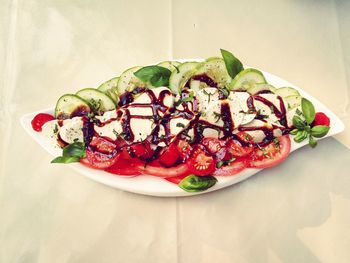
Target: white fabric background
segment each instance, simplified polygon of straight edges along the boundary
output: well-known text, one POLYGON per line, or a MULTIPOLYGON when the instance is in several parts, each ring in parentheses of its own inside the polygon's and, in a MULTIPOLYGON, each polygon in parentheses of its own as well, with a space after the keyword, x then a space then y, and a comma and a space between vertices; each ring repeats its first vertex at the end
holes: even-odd
POLYGON ((0 252, 0 262, 214 262, 349 262, 350 254, 350 151, 350 125, 349 98, 350 76, 350 1, 320 0, 216 1, 200 0, 136 1, 0 0, 0 252), (148 64, 172 58, 197 58, 219 55, 219 47, 231 50, 245 63, 280 76, 303 88, 330 107, 347 125, 347 130, 335 139, 326 139, 314 150, 307 147, 292 154, 284 164, 265 171, 238 185, 206 195, 186 198, 159 198, 137 195, 110 188, 88 180, 66 167, 50 164, 50 157, 24 133, 18 121, 21 114, 52 106, 60 95, 86 87, 96 87, 102 82, 119 74, 128 67, 148 64))

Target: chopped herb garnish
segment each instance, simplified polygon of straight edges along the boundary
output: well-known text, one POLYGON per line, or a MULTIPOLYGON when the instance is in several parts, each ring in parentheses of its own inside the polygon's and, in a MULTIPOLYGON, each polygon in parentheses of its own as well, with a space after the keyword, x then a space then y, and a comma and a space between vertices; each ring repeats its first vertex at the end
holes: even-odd
POLYGON ((53 130, 54 134, 57 134, 58 132, 58 127, 56 123, 55 126, 53 130))
POLYGON ((215 122, 216 123, 220 120, 221 116, 221 114, 214 111, 213 114, 216 119, 215 122))
POLYGON ((270 106, 271 113, 272 113, 273 115, 275 110, 273 106, 270 106))
POLYGON ((236 160, 236 159, 237 158, 233 157, 228 160, 223 160, 219 161, 216 165, 217 168, 221 168, 222 166, 227 165, 236 160))
POLYGON ((210 103, 211 97, 211 96, 215 94, 215 91, 214 93, 210 93, 208 92, 204 89, 203 88, 203 93, 208 96, 208 103, 210 103))
POLYGON ((257 146, 262 152, 265 157, 270 159, 271 157, 268 153, 266 149, 261 147, 258 143, 257 146))
POLYGON ((116 137, 119 137, 120 135, 114 128, 113 131, 112 131, 116 137))
POLYGON ((177 122, 176 127, 180 127, 184 128, 186 126, 182 123, 178 123, 177 122))
POLYGON ((273 141, 276 147, 277 148, 278 148, 279 153, 280 151, 280 140, 279 142, 278 138, 274 138, 274 140, 273 141))
POLYGON ((299 109, 298 107, 296 110, 296 114, 300 116, 302 115, 302 113, 299 109))

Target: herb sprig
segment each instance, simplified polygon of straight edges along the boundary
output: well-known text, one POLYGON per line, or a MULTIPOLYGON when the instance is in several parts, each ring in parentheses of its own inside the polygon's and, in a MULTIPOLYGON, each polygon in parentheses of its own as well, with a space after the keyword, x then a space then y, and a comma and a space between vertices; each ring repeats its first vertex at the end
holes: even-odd
POLYGON ((71 144, 70 144, 63 148, 62 156, 57 157, 50 162, 53 163, 66 163, 79 162, 80 160, 80 158, 82 158, 86 156, 85 144, 77 141, 71 144))
POLYGON ((320 125, 312 126, 315 118, 315 109, 313 105, 308 99, 302 98, 301 104, 302 112, 297 108, 296 113, 293 118, 293 125, 295 128, 289 133, 294 136, 294 141, 298 143, 303 141, 308 138, 309 140, 309 145, 313 148, 317 146, 317 142, 314 138, 320 138, 326 136, 329 131, 330 127, 324 125, 320 125))

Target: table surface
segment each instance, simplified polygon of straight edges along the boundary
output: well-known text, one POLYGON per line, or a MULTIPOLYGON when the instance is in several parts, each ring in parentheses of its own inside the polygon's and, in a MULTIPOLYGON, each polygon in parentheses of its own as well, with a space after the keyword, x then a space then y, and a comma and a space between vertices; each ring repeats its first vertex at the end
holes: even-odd
POLYGON ((300 0, 239 1, 179 0, 132 1, 0 0, 0 80, 0 262, 188 262, 349 262, 350 254, 350 130, 350 33, 350 2, 345 0, 304 1, 300 0), (61 94, 72 92, 84 87, 96 87, 102 82, 119 74, 129 66, 150 64, 163 60, 181 58, 198 58, 219 55, 219 48, 231 50, 246 64, 271 72, 299 86, 323 102, 343 120, 347 127, 345 131, 336 137, 323 140, 315 150, 306 147, 294 153, 281 165, 261 172, 243 183, 209 194, 185 198, 159 198, 138 195, 110 188, 87 179, 64 166, 50 164, 51 157, 30 139, 19 124, 19 117, 25 113, 52 106, 61 94))

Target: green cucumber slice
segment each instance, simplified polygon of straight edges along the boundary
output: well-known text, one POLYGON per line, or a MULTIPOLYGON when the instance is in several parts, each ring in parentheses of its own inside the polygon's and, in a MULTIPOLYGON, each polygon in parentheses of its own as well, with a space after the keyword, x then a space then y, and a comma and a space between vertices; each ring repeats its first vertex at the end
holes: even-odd
POLYGON ((177 69, 177 68, 181 63, 177 61, 164 61, 157 64, 157 66, 159 66, 169 69, 171 71, 173 71, 177 69))
POLYGON ((229 85, 230 90, 246 90, 250 88, 255 84, 260 83, 267 83, 264 76, 263 77, 263 73, 258 70, 251 68, 249 68, 242 71, 238 74, 235 77, 229 85))
POLYGON ((288 96, 283 98, 286 102, 288 106, 288 109, 292 109, 300 106, 301 104, 302 97, 299 95, 291 95, 293 96, 288 96))
POLYGON ((295 96, 301 95, 300 94, 296 89, 289 87, 283 87, 278 89, 274 92, 274 93, 282 97, 295 96))
POLYGON ((247 89, 247 92, 253 95, 258 93, 259 92, 264 91, 268 91, 275 92, 276 88, 273 86, 269 84, 265 83, 258 83, 256 84, 255 84, 251 87, 247 89))
POLYGON ((216 82, 219 88, 223 88, 227 86, 231 81, 232 80, 227 71, 225 63, 223 59, 221 58, 214 57, 208 59, 200 64, 197 69, 195 75, 198 75, 205 74, 216 82))
POLYGON ((121 74, 119 78, 117 86, 118 94, 120 95, 126 92, 130 92, 136 88, 138 87, 142 87, 141 88, 146 86, 146 83, 145 83, 135 76, 134 73, 138 70, 142 68, 141 66, 137 66, 128 69, 121 74))
POLYGON ((105 82, 98 87, 98 90, 104 93, 112 98, 115 103, 119 102, 118 101, 119 96, 118 93, 117 86, 119 78, 120 77, 115 77, 105 82))
POLYGON ((73 94, 65 94, 58 99, 55 109, 54 114, 57 119, 64 119, 71 118, 75 116, 85 115, 91 112, 91 109, 88 103, 79 97, 73 94))
POLYGON ((97 114, 100 115, 107 111, 108 111, 112 110, 116 108, 114 101, 107 95, 100 91, 93 88, 84 88, 86 89, 79 90, 76 94, 76 95, 84 100, 89 104, 91 109, 97 114))
POLYGON ((186 62, 179 65, 178 70, 173 71, 169 79, 169 86, 173 93, 179 93, 184 86, 191 77, 195 73, 196 69, 196 67, 200 64, 197 62, 186 62))

